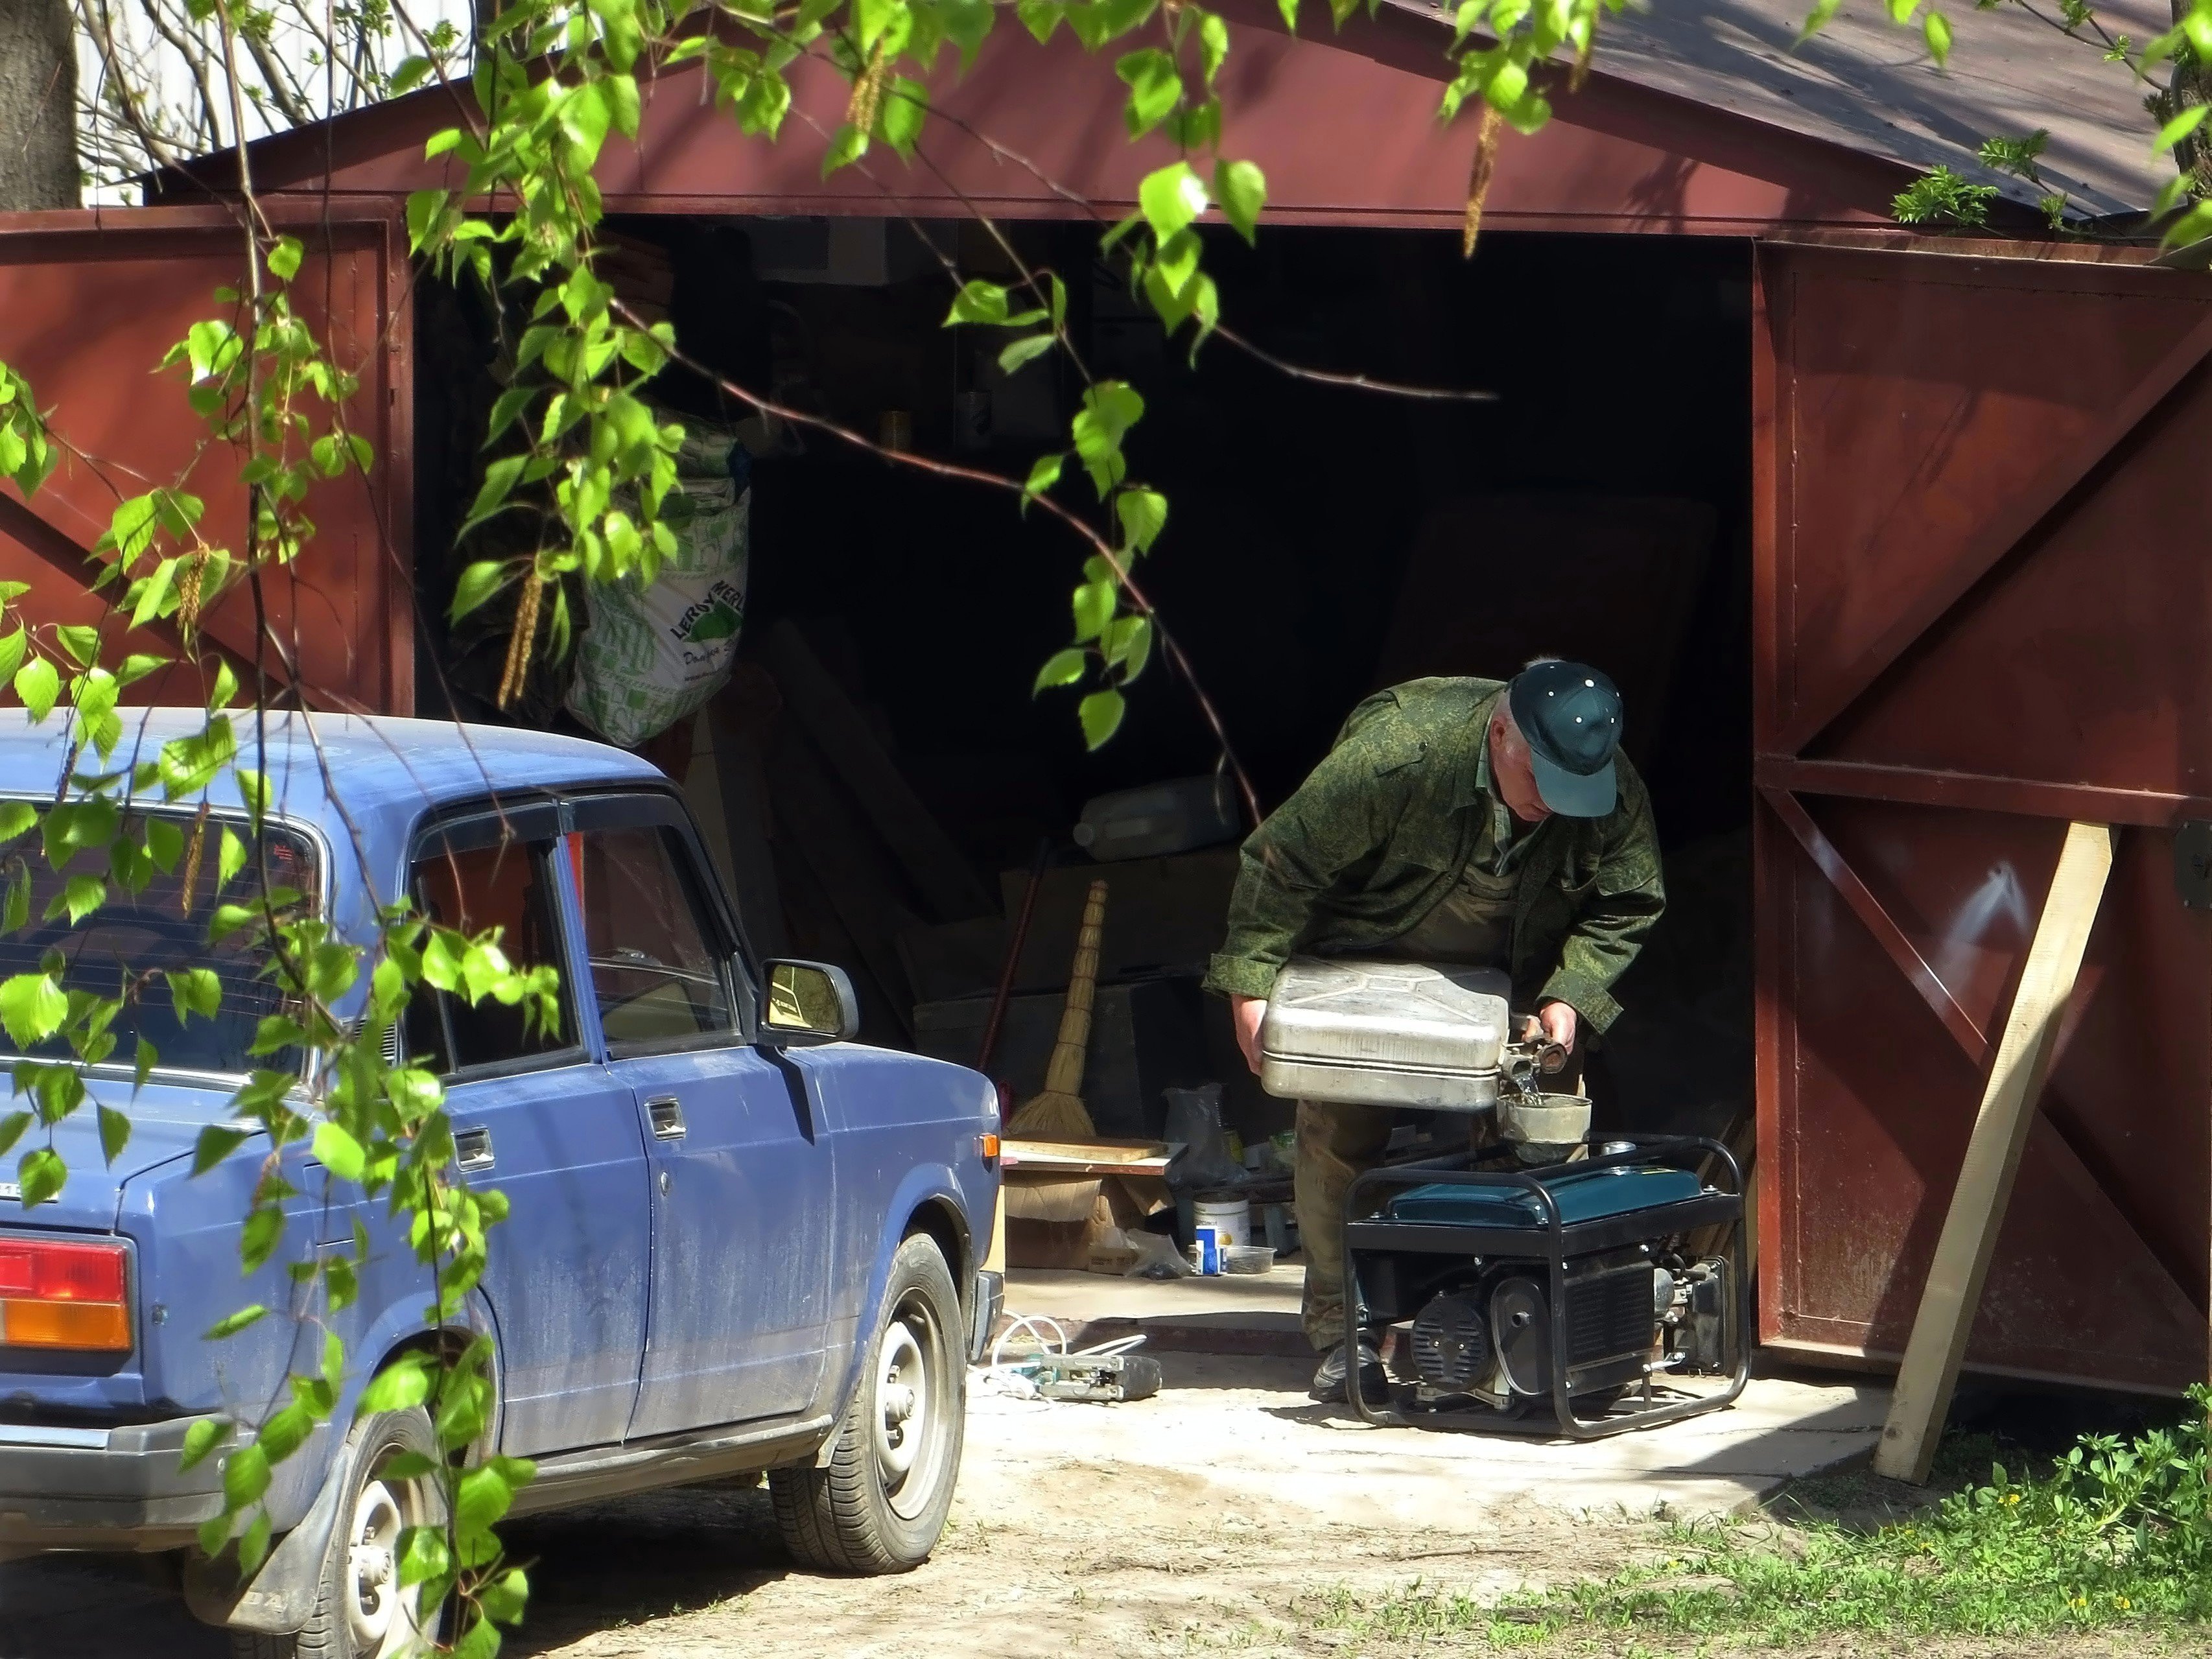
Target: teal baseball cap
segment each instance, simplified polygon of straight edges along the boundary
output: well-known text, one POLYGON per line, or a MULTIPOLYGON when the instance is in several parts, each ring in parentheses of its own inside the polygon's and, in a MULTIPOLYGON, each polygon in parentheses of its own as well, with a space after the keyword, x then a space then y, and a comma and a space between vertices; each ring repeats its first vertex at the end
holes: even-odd
POLYGON ((1622 731, 1621 700, 1609 678, 1587 665, 1548 659, 1532 663, 1510 682, 1507 693, 1510 710, 1527 744, 1539 795, 1550 811, 1567 817, 1601 817, 1613 810, 1617 797, 1615 757, 1622 731))

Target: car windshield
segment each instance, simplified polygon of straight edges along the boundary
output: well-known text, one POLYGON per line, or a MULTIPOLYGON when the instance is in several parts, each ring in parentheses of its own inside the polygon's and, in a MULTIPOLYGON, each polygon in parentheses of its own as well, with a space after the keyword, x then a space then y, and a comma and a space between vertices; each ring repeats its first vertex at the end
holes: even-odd
MULTIPOLYGON (((107 901, 72 925, 65 910, 46 920, 70 876, 97 872, 94 854, 81 855, 58 871, 27 842, 0 856, 0 892, 28 874, 28 924, 0 937, 0 980, 38 969, 49 952, 60 953, 64 988, 122 997, 125 1005, 112 1027, 118 1040, 109 1063, 133 1065, 141 1038, 153 1045, 161 1070, 238 1075, 257 1068, 297 1071, 302 1057, 295 1048, 257 1057, 249 1052, 260 1019, 283 1007, 284 996, 264 971, 269 954, 250 927, 211 944, 208 924, 218 904, 257 904, 263 889, 262 865, 265 858, 269 884, 318 899, 318 871, 311 842, 295 832, 271 827, 258 848, 234 825, 246 856, 228 882, 219 884, 223 823, 208 820, 199 858, 191 856, 192 820, 160 814, 180 830, 186 850, 166 873, 156 868, 135 896, 111 881, 107 901), (179 1018, 166 975, 191 967, 212 969, 220 988, 214 1016, 179 1018)), ((33 1058, 67 1058, 68 1045, 58 1039, 32 1048, 33 1058)), ((125 819, 124 836, 143 845, 144 816, 125 819)), ((0 1053, 13 1048, 0 1033, 0 1053)))

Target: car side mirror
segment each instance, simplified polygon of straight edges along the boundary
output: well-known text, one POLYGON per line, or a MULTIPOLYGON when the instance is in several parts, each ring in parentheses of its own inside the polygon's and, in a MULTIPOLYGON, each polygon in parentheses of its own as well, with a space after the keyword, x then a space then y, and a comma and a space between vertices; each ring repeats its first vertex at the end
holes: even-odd
POLYGON ((773 960, 767 963, 768 994, 762 1031, 763 1041, 775 1046, 849 1041, 857 1036, 861 1021, 856 995, 846 970, 833 964, 793 960, 773 960))

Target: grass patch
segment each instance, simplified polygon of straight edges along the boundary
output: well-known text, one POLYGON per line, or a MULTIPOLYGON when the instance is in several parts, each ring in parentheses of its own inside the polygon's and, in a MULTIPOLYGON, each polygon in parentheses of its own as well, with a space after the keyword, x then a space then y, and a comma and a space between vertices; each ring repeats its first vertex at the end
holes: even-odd
MULTIPOLYGON (((2130 1437, 2085 1435, 2058 1456, 2027 1464, 1990 1461, 1934 1504, 1893 1518, 1868 1516, 1870 1481, 1831 1483, 1790 1522, 1710 1523, 1671 1528, 1656 1559, 1606 1578, 1502 1602, 1486 1602, 1417 1584, 1377 1599, 1337 1592, 1309 1600, 1299 1610, 1309 1623, 1362 1637, 1413 1642, 1473 1636, 1504 1648, 1545 1643, 1579 1630, 1796 1642, 1839 1635, 2012 1638, 2112 1629, 2167 1630, 2212 1622, 2212 1390, 2197 1389, 2180 1421, 2130 1437)), ((1991 1441, 1954 1442, 1946 1451, 1951 1467, 1990 1453, 1991 1441)))

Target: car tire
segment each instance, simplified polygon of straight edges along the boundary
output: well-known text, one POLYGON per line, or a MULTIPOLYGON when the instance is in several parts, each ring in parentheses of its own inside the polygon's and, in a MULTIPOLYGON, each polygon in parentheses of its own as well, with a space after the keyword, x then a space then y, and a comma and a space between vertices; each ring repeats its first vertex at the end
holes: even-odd
POLYGON ((401 1592, 397 1583, 400 1536, 407 1527, 441 1524, 446 1514, 444 1490, 434 1478, 389 1481, 380 1478, 381 1468, 404 1451, 437 1457, 437 1440, 429 1417, 421 1407, 412 1407, 362 1419, 349 1435, 342 1464, 346 1483, 313 1608, 301 1631, 286 1637, 233 1631, 233 1659, 386 1659, 427 1651, 414 1590, 401 1592))
POLYGON ((769 1482, 777 1521, 789 1552, 802 1566, 838 1573, 878 1575, 908 1571, 927 1559, 942 1532, 950 1507, 963 1444, 966 1376, 963 1316, 950 1270, 935 1241, 918 1234, 904 1239, 894 1257, 878 1324, 825 1467, 802 1466, 771 1470, 769 1482))

